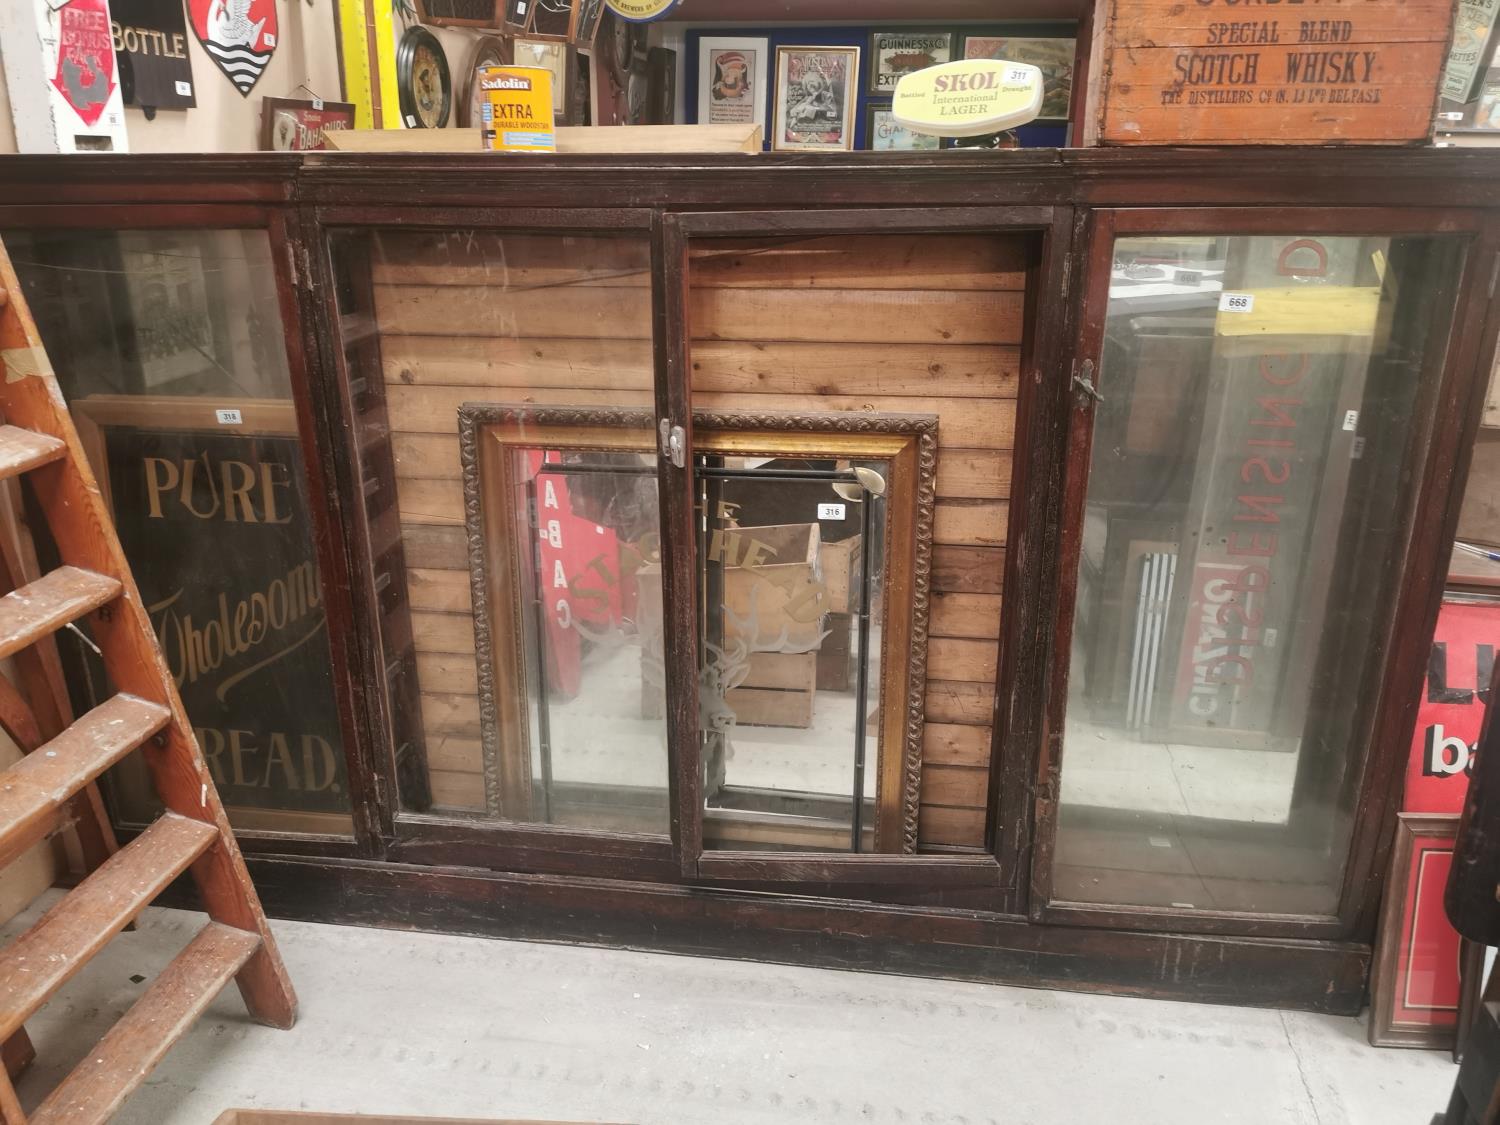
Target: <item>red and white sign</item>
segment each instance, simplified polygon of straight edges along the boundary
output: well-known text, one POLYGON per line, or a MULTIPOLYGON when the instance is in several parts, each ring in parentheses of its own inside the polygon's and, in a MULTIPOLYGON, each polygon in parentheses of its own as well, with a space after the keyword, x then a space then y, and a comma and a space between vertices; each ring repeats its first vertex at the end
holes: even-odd
POLYGON ((1461 814, 1474 761, 1474 747, 1481 733, 1496 649, 1500 644, 1500 603, 1445 599, 1440 611, 1406 770, 1403 812, 1461 814))
POLYGON ((115 58, 107 0, 69 0, 57 13, 58 26, 57 68, 51 82, 65 101, 89 127, 95 125, 103 114, 116 86, 115 58))
POLYGON ((619 538, 615 532, 574 513, 565 474, 540 472, 544 456, 541 451, 528 452, 528 470, 536 479, 539 578, 546 610, 550 689, 557 696, 571 699, 581 690, 583 630, 599 633, 619 627, 622 611, 619 538))
POLYGON ((248 95, 266 67, 277 44, 278 28, 275 0, 188 0, 188 10, 194 30, 208 55, 244 96, 248 95))

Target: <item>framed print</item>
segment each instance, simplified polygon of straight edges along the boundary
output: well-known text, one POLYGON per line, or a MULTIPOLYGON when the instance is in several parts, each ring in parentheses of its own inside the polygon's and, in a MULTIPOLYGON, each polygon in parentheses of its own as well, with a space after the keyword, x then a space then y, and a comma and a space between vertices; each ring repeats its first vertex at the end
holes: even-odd
POLYGON ((698 124, 766 123, 769 59, 769 39, 756 37, 704 37, 699 40, 698 124))
POLYGON ((592 60, 586 52, 574 51, 572 55, 572 63, 571 67, 574 78, 570 96, 570 108, 568 122, 574 126, 593 126, 592 60))
POLYGON ((872 31, 870 42, 869 75, 867 89, 870 94, 890 96, 903 75, 953 60, 954 32, 913 29, 891 29, 872 31))
POLYGON ((928 151, 941 149, 941 138, 926 134, 917 133, 896 122, 890 105, 872 105, 867 108, 866 125, 866 148, 878 151, 928 151))
POLYGON ((406 31, 397 47, 397 79, 400 109, 404 125, 408 128, 442 128, 447 125, 452 111, 453 87, 447 59, 439 41, 423 27, 415 26, 406 31))
POLYGON ((1371 1045, 1451 1049, 1455 1041, 1461 992, 1461 939, 1448 920, 1443 901, 1459 820, 1456 815, 1401 813, 1381 910, 1371 989, 1371 1008, 1368 1032, 1371 1045))
POLYGON ((262 101, 260 148, 267 151, 309 151, 325 149, 324 132, 330 130, 354 128, 356 107, 351 103, 265 97, 262 101))
MULTIPOLYGON (((1487 131, 1500 131, 1500 69, 1492 66, 1484 72, 1479 88, 1477 99, 1473 102, 1467 124, 1472 128, 1487 131)), ((1455 558, 1456 563, 1464 561, 1455 558)))
POLYGON ((675 124, 676 104, 676 52, 668 48, 652 47, 648 53, 648 95, 647 124, 666 125, 675 124))
POLYGON ((512 43, 509 39, 495 36, 485 36, 477 40, 460 76, 462 86, 457 106, 457 123, 460 128, 478 127, 481 117, 481 92, 478 85, 479 71, 491 66, 510 65, 515 61, 512 43))
POLYGON ((968 59, 998 59, 1035 65, 1042 71, 1044 86, 1042 106, 1037 120, 1063 120, 1068 117, 1072 94, 1076 47, 1076 39, 981 35, 969 35, 964 40, 962 57, 968 59))
POLYGON ((570 37, 575 46, 586 48, 591 47, 599 28, 604 10, 604 0, 579 0, 574 12, 574 19, 570 37))
POLYGON ((777 82, 776 119, 772 142, 773 149, 799 151, 847 151, 853 148, 854 108, 860 51, 859 47, 782 46, 777 51, 777 82))
POLYGON ((497 29, 501 26, 503 0, 415 0, 419 23, 436 26, 497 29))
POLYGON ((532 0, 530 22, 527 28, 527 35, 532 38, 567 41, 574 26, 575 0, 532 0))
POLYGON ((550 70, 553 76, 553 94, 555 122, 559 126, 573 124, 570 115, 572 107, 572 87, 574 79, 573 48, 562 42, 525 40, 517 39, 513 44, 515 65, 540 67, 550 70))

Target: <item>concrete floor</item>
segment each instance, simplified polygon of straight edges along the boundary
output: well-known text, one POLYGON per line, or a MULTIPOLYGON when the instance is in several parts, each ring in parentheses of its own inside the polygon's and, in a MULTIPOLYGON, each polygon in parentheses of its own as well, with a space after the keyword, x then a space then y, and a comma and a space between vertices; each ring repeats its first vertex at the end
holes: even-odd
MULTIPOLYGON (((841 1122, 946 1125, 1241 1122, 1272 1125, 1424 1125, 1445 1105, 1455 1069, 1443 1053, 1369 1047, 1357 1020, 637 953, 280 922, 274 927, 301 997, 302 1019, 290 1033, 250 1025, 231 987, 118 1115, 121 1123, 205 1125, 228 1106, 624 1122, 841 1122)), ((21 1085, 22 1101, 34 1102, 146 986, 131 977, 154 975, 202 923, 199 915, 152 909, 136 932, 122 935, 29 1024, 41 1058, 21 1085)), ((2 931, 11 934, 37 912, 35 907, 2 931)))

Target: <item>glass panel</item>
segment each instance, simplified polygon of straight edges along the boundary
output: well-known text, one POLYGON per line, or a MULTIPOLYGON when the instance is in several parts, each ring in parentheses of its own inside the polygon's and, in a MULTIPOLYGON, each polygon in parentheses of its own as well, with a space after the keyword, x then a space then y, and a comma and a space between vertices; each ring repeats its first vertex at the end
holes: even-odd
POLYGON ((642 680, 648 642, 634 615, 662 600, 657 562, 649 240, 643 237, 462 231, 342 231, 334 240, 344 371, 353 401, 388 689, 386 701, 402 805, 505 820, 652 833, 667 832, 665 722, 658 683, 642 680), (461 455, 460 410, 465 404, 517 404, 521 409, 474 422, 475 458, 468 466, 461 455), (476 659, 476 623, 489 628, 490 662, 476 659), (470 596, 477 573, 486 605, 470 596))
MULTIPOLYGON (((64 393, 116 520, 120 537, 231 821, 239 829, 351 833, 344 752, 333 691, 331 660, 269 241, 264 231, 5 231, 4 236, 64 393)), ((158 808, 139 754, 112 771, 110 788, 116 816, 126 823, 146 823, 158 808)), ((66 632, 59 641, 79 710, 99 703, 109 690, 91 654, 66 632)))
POLYGON ((653 457, 632 454, 572 453, 534 448, 512 450, 509 476, 516 542, 530 544, 530 552, 517 560, 531 786, 529 820, 668 834, 666 713, 657 483, 653 457))
POLYGON ((885 463, 705 456, 696 468, 705 532, 700 550, 704 613, 700 705, 704 736, 707 848, 875 851, 875 808, 882 713, 880 662, 888 468, 885 463), (862 794, 855 828, 856 793, 862 794))
MULTIPOLYGON (((999 645, 1018 375, 1025 332, 1027 271, 1040 258, 1036 233, 964 232, 819 235, 773 234, 694 240, 689 250, 692 403, 698 411, 764 415, 760 427, 777 430, 776 414, 808 412, 838 418, 848 432, 878 429, 900 415, 924 415, 936 419, 935 448, 923 461, 933 469, 931 565, 912 581, 919 504, 893 470, 890 491, 873 509, 885 512, 885 543, 872 543, 872 591, 877 598, 867 679, 877 720, 868 730, 865 784, 878 772, 875 852, 985 847, 990 787, 989 752, 999 645), (925 651, 927 675, 903 736, 901 689, 916 652, 925 651), (915 587, 930 584, 930 645, 912 617, 915 587)), ((708 745, 706 842, 709 847, 772 847, 764 825, 794 825, 789 813, 771 813, 766 794, 814 793, 812 830, 796 827, 801 846, 848 850, 852 839, 853 778, 852 711, 854 637, 847 624, 829 610, 819 661, 842 661, 827 650, 849 648, 849 676, 837 690, 825 679, 802 704, 814 711, 811 727, 768 727, 738 716, 730 733, 709 735, 735 751, 719 765, 708 745), (734 822, 731 798, 741 786, 762 791, 759 838, 717 839, 734 822), (784 764, 773 777, 742 772, 765 764, 749 747, 781 747, 784 764), (811 740, 836 728, 809 756, 811 740)), ((851 538, 847 525, 819 521, 812 491, 828 496, 827 484, 807 485, 801 494, 779 482, 736 486, 759 500, 760 512, 742 511, 733 518, 743 527, 817 523, 822 562, 851 538)), ((820 447, 826 466, 881 462, 873 447, 820 447)), ((796 441, 769 448, 735 445, 733 452, 806 457, 806 445, 796 441)), ((703 516, 713 530, 727 530, 711 508, 703 516)), ((858 519, 858 504, 848 500, 847 520, 858 519)))
POLYGON ((1072 649, 1053 898, 1064 900, 1206 910, 1328 915, 1337 909, 1373 703, 1408 525, 1407 496, 1431 418, 1420 390, 1440 366, 1461 251, 1455 240, 1413 237, 1202 237, 1127 237, 1116 244, 1094 433, 1072 649))

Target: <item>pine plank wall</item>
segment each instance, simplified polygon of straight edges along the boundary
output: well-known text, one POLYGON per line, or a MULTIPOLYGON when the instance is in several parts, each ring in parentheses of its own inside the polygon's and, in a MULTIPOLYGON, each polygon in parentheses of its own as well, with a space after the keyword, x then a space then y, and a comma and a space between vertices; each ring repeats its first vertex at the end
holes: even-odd
MULTIPOLYGON (((940 418, 928 685, 919 833, 921 844, 982 846, 1024 298, 1025 245, 1012 237, 878 235, 824 239, 706 242, 692 252, 692 398, 699 409, 933 413, 940 418)), ((470 400, 649 407, 652 399, 648 250, 644 239, 474 234, 384 233, 374 247, 372 273, 434 801, 453 808, 483 808, 478 710, 456 419, 459 405, 470 400)))

